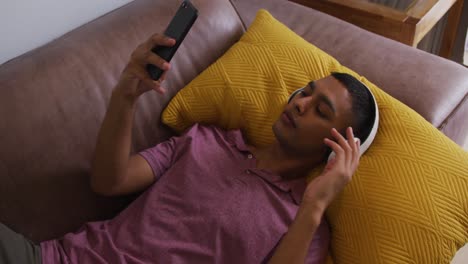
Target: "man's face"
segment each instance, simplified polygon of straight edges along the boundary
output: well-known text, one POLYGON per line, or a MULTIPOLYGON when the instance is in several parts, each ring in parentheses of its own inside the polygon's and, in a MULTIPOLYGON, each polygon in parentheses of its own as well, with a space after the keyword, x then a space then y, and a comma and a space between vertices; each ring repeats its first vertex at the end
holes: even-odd
POLYGON ((325 154, 326 146, 323 141, 325 137, 332 139, 331 134, 331 128, 336 128, 340 133, 352 124, 352 99, 347 89, 337 80, 332 75, 328 77, 312 82, 304 88, 303 92, 298 93, 285 108, 278 120, 273 124, 273 131, 278 141, 287 151, 291 151, 300 155, 305 155, 309 156, 325 154))

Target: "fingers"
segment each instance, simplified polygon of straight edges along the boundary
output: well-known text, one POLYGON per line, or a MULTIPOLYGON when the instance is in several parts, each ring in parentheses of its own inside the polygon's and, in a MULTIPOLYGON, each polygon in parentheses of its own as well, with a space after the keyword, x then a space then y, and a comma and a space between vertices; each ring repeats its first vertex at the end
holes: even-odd
POLYGON ((170 64, 162 58, 147 48, 145 44, 141 44, 143 45, 138 46, 136 50, 132 53, 131 59, 131 63, 135 66, 139 66, 145 68, 146 68, 146 65, 151 64, 163 70, 164 71, 166 71, 170 69, 170 64))
POLYGON ((127 67, 127 71, 140 80, 143 84, 149 88, 153 89, 160 93, 164 93, 164 89, 160 87, 161 82, 165 79, 166 73, 170 68, 170 64, 158 55, 151 51, 152 48, 156 46, 171 46, 175 44, 175 40, 160 34, 155 34, 149 38, 146 42, 141 44, 134 50, 131 56, 131 59, 127 67), (163 70, 163 74, 159 80, 155 81, 151 79, 147 71, 147 65, 149 64, 153 65, 163 70))
POLYGON ((163 82, 166 78, 167 74, 167 70, 166 72, 165 70, 159 79, 159 82, 163 82))
POLYGON ((148 75, 142 68, 135 68, 137 67, 133 68, 133 74, 147 87, 151 89, 156 85, 153 82, 153 81, 148 75))
POLYGON ((326 165, 324 169, 324 172, 328 172, 334 165, 336 161, 336 160, 337 159, 333 158, 329 160, 326 165))
POLYGON ((156 46, 165 46, 170 47, 174 45, 175 45, 175 39, 171 38, 168 37, 158 33, 153 35, 146 41, 146 49, 150 50, 156 46))
POLYGON ((336 158, 344 161, 347 167, 356 168, 359 160, 359 142, 354 142, 354 134, 352 128, 348 127, 346 130, 346 135, 347 139, 345 139, 334 127, 331 131, 332 136, 335 138, 336 142, 326 138, 324 142, 328 146, 335 152, 336 158))
POLYGON ((355 154, 353 162, 354 162, 354 170, 356 170, 359 164, 360 156, 360 145, 361 143, 359 139, 355 142, 354 146, 355 144, 355 154))
POLYGON ((346 131, 347 142, 350 148, 350 156, 349 160, 350 164, 348 165, 353 165, 353 164, 358 153, 356 150, 355 138, 354 135, 352 127, 348 127, 346 131))
MULTIPOLYGON (((349 157, 351 154, 352 150, 346 139, 334 128, 333 128, 331 132, 333 137, 336 139, 339 145, 343 150, 346 155, 345 157, 347 164, 349 161, 349 157)), ((347 134, 348 132, 349 133, 349 129, 350 129, 348 126, 347 130, 347 134)), ((353 140, 353 137, 351 133, 351 140, 353 140)), ((348 134, 348 136, 349 138, 349 134, 348 134)))
POLYGON ((352 127, 349 127, 347 131, 347 137, 348 143, 351 148, 352 152, 350 160, 350 165, 353 170, 354 171, 357 167, 359 162, 360 154, 360 153, 359 149, 360 141, 359 139, 354 137, 354 133, 353 132, 352 127))
POLYGON ((140 62, 144 65, 142 66, 146 66, 147 64, 151 64, 163 70, 164 71, 166 71, 170 69, 170 64, 162 58, 150 51, 145 54, 145 58, 140 62))
POLYGON ((161 81, 155 81, 151 79, 146 71, 142 68, 138 67, 134 67, 132 71, 135 76, 149 89, 146 90, 148 90, 152 89, 162 94, 164 93, 164 89, 161 86, 161 81))
POLYGON ((355 142, 354 139, 354 134, 352 128, 348 127, 346 130, 346 140, 336 129, 332 128, 331 133, 335 141, 327 138, 324 139, 324 143, 332 149, 335 153, 335 158, 329 161, 326 166, 323 173, 329 179, 334 181, 335 189, 340 190, 348 183, 350 182, 357 168, 359 161, 359 141, 355 142))
POLYGON ((324 143, 332 149, 336 156, 335 157, 335 161, 339 157, 343 156, 344 152, 343 148, 341 148, 341 147, 338 143, 327 138, 325 138, 324 141, 324 143))
POLYGON ((354 140, 354 136, 353 132, 352 127, 348 127, 346 130, 346 134, 348 145, 350 146, 351 150, 354 150, 355 144, 354 140))

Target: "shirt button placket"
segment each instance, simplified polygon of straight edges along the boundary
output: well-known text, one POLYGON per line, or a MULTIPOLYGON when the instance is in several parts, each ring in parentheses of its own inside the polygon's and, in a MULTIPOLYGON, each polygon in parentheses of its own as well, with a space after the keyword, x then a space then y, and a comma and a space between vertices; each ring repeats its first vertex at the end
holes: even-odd
MULTIPOLYGON (((250 152, 248 155, 247 153, 247 157, 248 161, 247 166, 250 168, 252 166, 251 162, 252 163, 253 156, 250 152)), ((250 169, 247 169, 243 171, 248 175, 252 174, 251 173, 250 169)))

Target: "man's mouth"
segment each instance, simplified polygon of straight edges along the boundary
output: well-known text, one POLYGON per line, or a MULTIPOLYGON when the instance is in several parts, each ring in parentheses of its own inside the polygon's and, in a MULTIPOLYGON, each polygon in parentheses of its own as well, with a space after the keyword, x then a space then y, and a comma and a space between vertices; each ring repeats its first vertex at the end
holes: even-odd
POLYGON ((281 117, 282 121, 287 124, 287 125, 292 127, 295 128, 296 128, 295 120, 294 119, 291 115, 291 114, 285 111, 285 113, 284 111, 281 117))

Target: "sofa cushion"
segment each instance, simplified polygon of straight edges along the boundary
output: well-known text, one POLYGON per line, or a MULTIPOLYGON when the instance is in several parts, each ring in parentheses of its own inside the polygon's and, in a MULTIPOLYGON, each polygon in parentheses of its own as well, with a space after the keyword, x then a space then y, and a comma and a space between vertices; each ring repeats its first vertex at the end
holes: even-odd
POLYGON ((414 111, 378 88, 365 78, 360 76, 300 37, 276 20, 266 10, 260 10, 252 25, 240 40, 218 60, 177 94, 163 113, 163 121, 179 133, 196 122, 216 124, 227 129, 242 127, 247 140, 258 146, 267 145, 273 141, 272 125, 282 111, 290 93, 310 81, 327 76, 333 71, 348 72, 363 81, 373 92, 379 104, 381 125, 373 145, 363 157, 353 180, 332 204, 326 214, 332 228, 332 254, 336 263, 448 263, 453 255, 468 239, 468 198, 465 193, 468 188, 468 154, 414 111))

